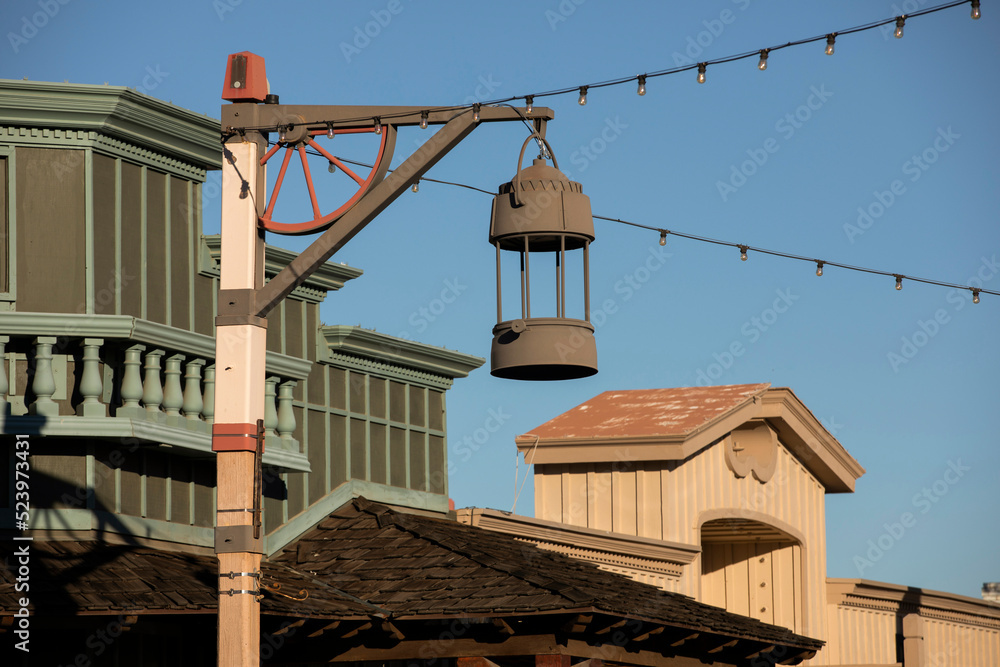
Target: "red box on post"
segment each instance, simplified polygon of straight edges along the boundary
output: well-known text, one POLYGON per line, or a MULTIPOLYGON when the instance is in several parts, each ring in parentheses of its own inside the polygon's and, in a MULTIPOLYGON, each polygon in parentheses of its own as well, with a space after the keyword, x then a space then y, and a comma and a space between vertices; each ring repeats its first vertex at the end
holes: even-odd
POLYGON ((261 56, 246 51, 241 53, 231 54, 228 59, 224 85, 222 99, 233 102, 263 102, 268 94, 264 60, 261 56))

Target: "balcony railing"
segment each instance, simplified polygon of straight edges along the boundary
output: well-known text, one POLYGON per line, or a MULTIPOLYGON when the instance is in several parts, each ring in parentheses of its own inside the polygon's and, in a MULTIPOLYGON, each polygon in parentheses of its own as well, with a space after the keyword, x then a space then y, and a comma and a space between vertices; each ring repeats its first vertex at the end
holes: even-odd
MULTIPOLYGON (((211 431, 215 413, 215 338, 128 316, 113 316, 2 312, 0 322, 0 431, 69 437, 106 438, 133 438, 156 445, 169 445, 204 454, 211 453, 211 431)), ((308 462, 294 436, 296 423, 292 394, 297 383, 307 377, 312 361, 269 352, 266 365, 264 426, 266 433, 264 464, 291 470, 309 470, 308 462)))

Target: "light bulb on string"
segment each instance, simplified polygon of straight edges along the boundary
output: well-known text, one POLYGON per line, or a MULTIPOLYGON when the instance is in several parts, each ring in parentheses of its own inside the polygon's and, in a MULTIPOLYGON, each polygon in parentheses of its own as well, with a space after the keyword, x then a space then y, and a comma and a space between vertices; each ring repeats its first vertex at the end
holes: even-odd
POLYGON ((973 289, 972 292, 973 296, 972 300, 974 304, 976 304, 980 303, 980 290, 978 289, 973 289))
POLYGON ((699 63, 698 68, 697 83, 701 84, 705 83, 706 79, 706 73, 707 63, 699 63))
POLYGON ((587 105, 587 98, 588 86, 581 86, 579 90, 580 95, 579 93, 578 104, 582 106, 587 105))
POLYGON ((660 232, 659 245, 661 246, 665 246, 668 232, 665 230, 661 230, 660 232))
POLYGON ((332 140, 334 137, 334 132, 333 125, 332 123, 328 125, 327 138, 332 140))
POLYGON ((411 187, 411 192, 415 193, 419 192, 419 180, 416 180, 411 187))
POLYGON ((480 122, 480 105, 481 104, 477 103, 473 105, 473 120, 476 124, 480 122))
MULTIPOLYGON (((980 5, 980 0, 972 0, 971 18, 975 20, 979 20, 981 16, 980 5)), ((979 301, 974 301, 977 303, 979 301)))
POLYGON ((740 257, 741 261, 747 261, 748 257, 748 246, 742 245, 739 248, 741 252, 741 256, 740 257))
POLYGON ((769 49, 764 49, 760 51, 760 59, 758 64, 758 68, 760 71, 764 71, 767 69, 767 65, 769 53, 769 49))
POLYGON ((824 271, 823 270, 824 263, 822 262, 817 262, 816 274, 817 278, 822 276, 824 271))
POLYGON ((279 142, 284 143, 286 140, 287 135, 286 134, 286 129, 283 125, 279 129, 279 142))
POLYGON ((375 117, 374 122, 374 133, 379 136, 382 132, 382 125, 380 117, 375 117))
POLYGON ((641 74, 638 78, 638 85, 637 94, 640 96, 644 96, 646 93, 646 76, 641 74))
POLYGON ((905 16, 901 16, 896 19, 896 27, 894 33, 895 38, 899 39, 903 37, 904 32, 905 16))
POLYGON ((902 289, 902 276, 896 274, 895 278, 896 280, 895 284, 895 288, 898 292, 902 289))
POLYGON ((826 42, 825 55, 833 55, 836 36, 836 33, 832 33, 827 35, 826 42))
POLYGON ((533 110, 533 96, 525 96, 526 113, 531 114, 533 110))
POLYGON ((422 111, 421 114, 420 125, 419 125, 421 129, 427 129, 428 125, 428 111, 422 111))
POLYGON ((334 162, 330 161, 328 164, 328 172, 332 174, 333 173, 335 173, 336 169, 334 162))

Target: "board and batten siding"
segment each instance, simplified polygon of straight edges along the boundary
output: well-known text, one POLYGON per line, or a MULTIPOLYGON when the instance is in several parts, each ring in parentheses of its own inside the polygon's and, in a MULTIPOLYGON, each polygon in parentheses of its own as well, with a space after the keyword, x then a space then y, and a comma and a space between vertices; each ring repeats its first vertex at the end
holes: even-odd
MULTIPOLYGON (((822 640, 826 635, 825 581, 826 573, 825 516, 825 488, 783 445, 778 447, 778 463, 773 477, 764 485, 751 476, 739 478, 726 466, 722 439, 682 461, 629 462, 626 447, 619 461, 610 463, 539 464, 535 466, 535 517, 589 528, 701 546, 701 527, 707 521, 733 517, 766 523, 791 536, 800 544, 802 620, 796 631, 822 640)), ((699 556, 684 572, 677 591, 702 600, 702 564, 699 556)))

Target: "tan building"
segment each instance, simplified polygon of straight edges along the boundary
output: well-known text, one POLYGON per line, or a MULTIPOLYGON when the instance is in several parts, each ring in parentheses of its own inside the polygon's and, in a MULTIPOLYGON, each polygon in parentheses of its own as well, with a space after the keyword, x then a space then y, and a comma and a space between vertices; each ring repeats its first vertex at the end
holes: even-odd
POLYGON ((826 576, 825 494, 852 492, 864 470, 789 389, 758 384, 713 387, 605 392, 517 438, 517 448, 535 468, 535 519, 484 509, 459 510, 460 521, 512 534, 526 541, 594 563, 608 570, 828 642, 810 664, 993 667, 1000 664, 1000 605, 973 598, 858 579, 831 579, 826 576))

